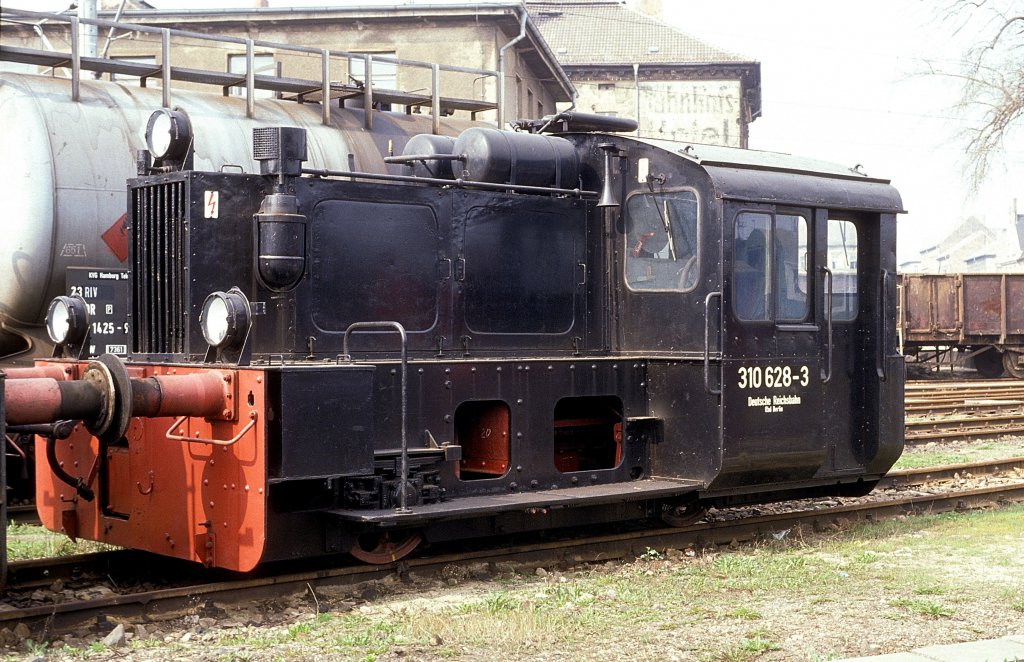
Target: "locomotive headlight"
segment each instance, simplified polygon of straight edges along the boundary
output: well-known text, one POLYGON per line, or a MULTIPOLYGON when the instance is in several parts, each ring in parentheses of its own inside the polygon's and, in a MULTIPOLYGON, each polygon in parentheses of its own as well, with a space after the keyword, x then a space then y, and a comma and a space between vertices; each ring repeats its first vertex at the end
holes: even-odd
POLYGON ((247 333, 251 314, 249 302, 238 288, 233 288, 227 292, 213 292, 205 300, 200 318, 200 326, 206 342, 217 349, 237 345, 243 341, 247 333))
POLYGON ((81 296, 58 296, 50 304, 46 317, 46 329, 51 340, 58 345, 80 342, 85 336, 88 330, 88 307, 86 302, 81 296))
POLYGON ((162 109, 153 112, 148 121, 145 136, 148 148, 155 159, 161 160, 165 159, 180 160, 185 157, 192 140, 192 132, 190 123, 186 114, 178 110, 162 109))

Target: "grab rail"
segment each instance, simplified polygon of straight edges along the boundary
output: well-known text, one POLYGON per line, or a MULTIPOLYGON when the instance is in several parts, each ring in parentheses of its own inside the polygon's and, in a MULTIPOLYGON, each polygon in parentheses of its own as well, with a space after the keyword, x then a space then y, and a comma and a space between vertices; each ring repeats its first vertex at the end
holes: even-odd
POLYGON ((357 322, 348 326, 344 334, 342 359, 352 363, 352 359, 349 353, 349 338, 355 331, 374 331, 393 330, 399 334, 401 342, 401 454, 401 479, 399 489, 399 507, 396 512, 403 513, 411 512, 407 506, 408 462, 407 413, 408 406, 407 387, 408 343, 407 333, 402 324, 396 321, 375 321, 371 322, 357 322))
MULTIPOLYGON (((709 394, 716 395, 721 395, 721 387, 713 388, 710 383, 710 303, 713 298, 718 298, 721 305, 722 295, 722 291, 716 291, 708 294, 705 299, 704 349, 703 360, 704 388, 709 394)), ((721 331, 719 331, 719 348, 721 345, 721 331)), ((721 323, 718 328, 721 329, 721 323)))
POLYGON ((181 434, 172 434, 174 430, 184 423, 190 417, 187 415, 181 416, 175 420, 165 433, 165 438, 170 440, 191 443, 202 443, 219 446, 229 446, 236 443, 250 430, 256 425, 258 418, 258 414, 254 411, 249 414, 249 422, 230 439, 224 440, 217 439, 196 437, 191 437, 181 434))
POLYGON ((820 266, 823 273, 823 281, 827 282, 825 307, 827 326, 827 344, 826 351, 827 355, 826 366, 821 371, 821 379, 823 383, 827 383, 831 380, 832 374, 833 352, 833 275, 831 270, 825 266, 820 266))
POLYGON ((888 270, 882 268, 880 278, 878 332, 878 343, 876 372, 881 381, 887 381, 887 372, 885 362, 886 340, 886 328, 887 330, 886 317, 887 286, 890 278, 890 274, 888 270))

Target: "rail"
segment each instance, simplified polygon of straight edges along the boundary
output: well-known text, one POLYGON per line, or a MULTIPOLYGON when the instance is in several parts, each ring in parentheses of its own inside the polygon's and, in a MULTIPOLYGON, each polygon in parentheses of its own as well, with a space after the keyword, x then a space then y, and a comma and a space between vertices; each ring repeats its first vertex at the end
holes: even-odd
POLYGON ((202 33, 101 19, 87 19, 58 14, 3 8, 0 12, 0 22, 29 26, 38 31, 44 25, 66 25, 69 32, 69 50, 63 51, 28 48, 0 43, 0 60, 57 69, 71 69, 72 100, 79 101, 82 71, 138 77, 143 88, 149 79, 159 79, 162 86, 162 106, 172 107, 172 82, 177 81, 219 87, 226 96, 230 88, 244 85, 247 117, 254 117, 257 89, 275 92, 282 98, 300 103, 317 101, 322 107, 322 124, 330 125, 330 105, 336 98, 341 105, 348 99, 363 98, 365 111, 364 126, 371 130, 375 103, 405 105, 407 114, 417 107, 429 108, 433 119, 433 133, 440 133, 440 117, 455 111, 469 112, 474 120, 477 113, 494 110, 501 116, 500 101, 441 96, 440 87, 441 72, 467 74, 500 81, 500 72, 493 70, 431 63, 388 56, 292 45, 276 42, 202 33), (133 62, 104 55, 97 57, 83 55, 79 35, 80 25, 90 25, 115 30, 156 35, 160 40, 158 64, 133 62), (172 38, 198 40, 223 45, 242 46, 245 50, 245 74, 177 66, 172 63, 172 38), (320 79, 315 79, 255 74, 255 51, 257 47, 296 55, 313 56, 320 59, 320 79), (427 69, 430 73, 430 88, 428 93, 378 88, 373 83, 373 64, 376 60, 398 66, 427 69), (333 59, 360 60, 364 63, 365 81, 331 82, 333 59))
MULTIPOLYGON (((307 592, 322 586, 352 585, 404 573, 425 577, 437 575, 453 567, 490 566, 512 563, 529 563, 531 567, 554 565, 570 559, 575 563, 604 563, 612 559, 631 559, 651 550, 697 548, 760 540, 785 538, 790 531, 823 531, 852 524, 970 509, 998 507, 1024 501, 1024 484, 1013 483, 970 489, 954 488, 932 494, 897 495, 879 500, 864 497, 843 505, 827 505, 823 502, 791 502, 791 506, 766 514, 734 509, 729 512, 734 518, 700 522, 678 527, 645 527, 620 530, 592 527, 588 535, 510 543, 506 540, 482 540, 436 545, 432 555, 379 565, 347 565, 334 562, 311 568, 298 564, 286 564, 241 578, 217 579, 199 568, 163 563, 167 560, 125 551, 14 563, 12 588, 7 589, 24 595, 47 590, 56 577, 80 576, 82 583, 108 586, 101 578, 137 577, 139 566, 160 568, 159 576, 172 576, 174 585, 142 591, 116 587, 105 595, 64 602, 18 604, 16 608, 0 611, 0 624, 12 629, 16 623, 26 623, 36 641, 82 627, 82 623, 95 622, 98 615, 127 620, 195 613, 197 599, 229 606, 307 592)), ((917 484, 902 475, 895 485, 917 484)), ((934 471, 926 468, 915 473, 934 471)))
MULTIPOLYGON (((594 198, 598 197, 598 192, 581 189, 567 189, 554 187, 534 186, 477 181, 459 178, 453 179, 434 178, 409 175, 397 175, 352 171, 341 171, 322 169, 302 168, 300 173, 317 177, 328 177, 347 178, 351 180, 361 179, 428 184, 447 187, 468 188, 475 188, 499 191, 512 191, 522 193, 571 196, 582 198, 594 198)), ((403 161, 386 157, 385 162, 393 163, 403 161)))

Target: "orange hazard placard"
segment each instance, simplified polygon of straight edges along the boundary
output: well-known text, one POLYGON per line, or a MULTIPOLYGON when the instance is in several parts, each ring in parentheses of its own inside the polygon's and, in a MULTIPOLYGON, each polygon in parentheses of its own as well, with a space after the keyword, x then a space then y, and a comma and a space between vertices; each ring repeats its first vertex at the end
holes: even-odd
POLYGON ((114 255, 122 262, 126 261, 128 257, 127 230, 126 227, 127 213, 120 216, 101 236, 103 240, 108 246, 114 255))

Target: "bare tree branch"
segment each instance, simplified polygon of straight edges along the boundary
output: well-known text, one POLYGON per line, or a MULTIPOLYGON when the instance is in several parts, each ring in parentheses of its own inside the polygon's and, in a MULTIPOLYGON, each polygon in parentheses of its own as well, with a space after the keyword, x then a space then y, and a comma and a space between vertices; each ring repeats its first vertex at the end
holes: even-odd
POLYGON ((988 176, 992 163, 1004 150, 1005 144, 1020 128, 1024 114, 1024 0, 951 0, 946 4, 944 21, 953 25, 952 34, 962 34, 969 24, 979 32, 978 43, 966 51, 960 72, 941 72, 962 81, 961 99, 957 109, 968 123, 962 134, 965 167, 973 189, 977 190, 988 176))

